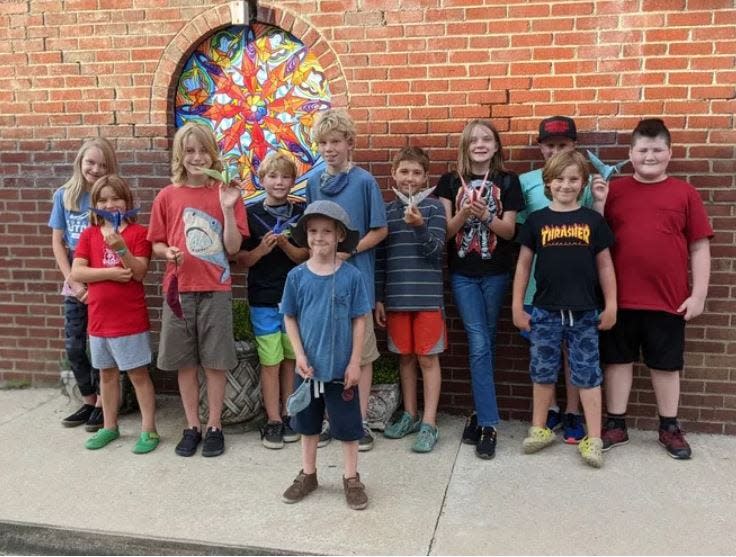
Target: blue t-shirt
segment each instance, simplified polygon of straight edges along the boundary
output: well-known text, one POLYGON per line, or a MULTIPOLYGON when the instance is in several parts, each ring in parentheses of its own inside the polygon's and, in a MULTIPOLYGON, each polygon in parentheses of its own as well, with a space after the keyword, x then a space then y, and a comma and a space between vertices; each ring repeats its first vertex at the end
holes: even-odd
POLYGON ((53 205, 48 224, 50 228, 63 231, 63 239, 65 244, 72 254, 76 248, 81 233, 89 224, 90 193, 85 191, 80 198, 79 203, 80 211, 68 211, 64 206, 63 200, 64 192, 64 187, 57 189, 53 196, 53 205))
MULTIPOLYGON (((354 166, 347 172, 333 177, 325 173, 309 178, 305 194, 308 203, 318 200, 328 200, 339 204, 348 214, 351 220, 351 228, 358 230, 361 239, 372 229, 386 227, 387 223, 384 202, 379 187, 372 175, 361 168, 354 166)), ((375 306, 374 278, 375 260, 375 249, 369 249, 346 260, 361 272, 371 308, 375 306)))
POLYGON ((355 267, 342 264, 335 273, 325 276, 317 275, 310 271, 306 263, 302 263, 288 273, 280 308, 282 315, 296 317, 302 343, 309 365, 314 369, 314 378, 321 381, 342 380, 352 352, 352 319, 367 314, 371 309, 363 281, 355 267))

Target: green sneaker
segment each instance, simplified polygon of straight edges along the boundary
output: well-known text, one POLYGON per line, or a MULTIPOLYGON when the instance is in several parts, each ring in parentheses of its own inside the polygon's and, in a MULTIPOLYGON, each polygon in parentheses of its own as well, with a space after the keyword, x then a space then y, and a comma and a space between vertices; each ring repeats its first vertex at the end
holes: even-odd
POLYGON ((418 435, 412 447, 412 451, 419 453, 426 453, 431 452, 438 440, 438 428, 432 426, 426 423, 421 423, 418 435))
POLYGON ((603 441, 599 438, 590 438, 586 436, 581 441, 578 446, 579 451, 584 461, 589 465, 596 468, 602 467, 603 463, 603 456, 602 452, 603 446, 603 441))
POLYGON ((120 436, 118 428, 111 429, 101 428, 91 437, 85 442, 85 447, 90 450, 94 450, 102 448, 118 438, 120 436))
POLYGON ((531 426, 528 431, 528 436, 523 441, 523 451, 527 454, 534 453, 553 443, 556 439, 555 433, 550 429, 546 427, 531 426))
POLYGON ((160 435, 156 432, 147 432, 143 431, 140 435, 136 443, 132 449, 132 452, 136 454, 145 454, 154 450, 158 445, 160 441, 160 435))
POLYGON ((404 411, 398 421, 395 422, 386 427, 383 434, 386 438, 395 439, 400 439, 412 433, 419 431, 421 421, 411 416, 408 412, 404 411))

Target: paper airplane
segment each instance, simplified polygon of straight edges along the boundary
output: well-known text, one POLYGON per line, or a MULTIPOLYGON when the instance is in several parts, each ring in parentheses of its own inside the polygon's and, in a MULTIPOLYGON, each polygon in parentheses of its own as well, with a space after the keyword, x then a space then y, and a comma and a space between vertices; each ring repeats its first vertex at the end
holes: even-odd
POLYGON ((409 205, 413 205, 418 206, 418 204, 430 195, 434 191, 435 187, 428 188, 416 193, 408 195, 408 196, 399 191, 395 188, 392 189, 396 195, 404 204, 409 205))
POLYGON ((608 181, 613 174, 620 173, 622 168, 629 162, 628 159, 617 163, 614 165, 608 165, 604 163, 599 159, 589 150, 586 150, 587 154, 592 164, 600 175, 607 181, 608 181))

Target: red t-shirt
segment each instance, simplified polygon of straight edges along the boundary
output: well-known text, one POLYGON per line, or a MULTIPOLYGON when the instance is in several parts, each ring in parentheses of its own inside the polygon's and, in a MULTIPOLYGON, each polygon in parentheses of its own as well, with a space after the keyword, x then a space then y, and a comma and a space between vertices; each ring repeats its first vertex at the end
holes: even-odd
MULTIPOLYGON (((88 286, 88 335, 107 338, 126 336, 150 331, 150 327, 143 283, 132 279, 126 283, 110 281, 91 282, 88 286)), ((81 233, 74 257, 87 260, 89 268, 123 267, 118 254, 106 245, 99 226, 90 226, 81 233)), ((151 243, 146 239, 147 229, 135 223, 130 223, 120 232, 130 253, 137 257, 151 258, 151 243)))
POLYGON ((696 189, 687 182, 671 177, 656 183, 642 183, 631 176, 612 180, 605 206, 605 217, 614 233, 615 241, 611 251, 616 273, 619 308, 663 311, 678 315, 678 308, 690 294, 688 279, 689 245, 698 240, 713 237, 713 231, 701 199, 696 189))
MULTIPOLYGON (((223 244, 224 218, 219 199, 218 186, 209 186, 196 188, 177 185, 169 185, 158 193, 153 204, 148 234, 149 242, 164 242, 169 246, 175 246, 182 250, 183 257, 177 271, 179 292, 231 291, 230 267, 227 254, 223 244)), ((249 236, 245 207, 243 203, 235 203, 234 214, 237 227, 244 239, 249 236)), ((165 288, 176 269, 175 265, 167 263, 164 281, 165 288)))

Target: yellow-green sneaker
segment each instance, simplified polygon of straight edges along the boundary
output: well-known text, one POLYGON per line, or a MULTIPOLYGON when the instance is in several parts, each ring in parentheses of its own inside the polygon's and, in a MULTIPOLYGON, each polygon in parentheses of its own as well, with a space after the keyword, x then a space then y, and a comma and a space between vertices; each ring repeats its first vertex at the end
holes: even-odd
POLYGON ((121 436, 117 427, 115 428, 101 428, 91 437, 85 442, 85 447, 90 450, 96 450, 104 447, 121 436))
POLYGON ((579 451, 584 461, 589 465, 596 468, 602 467, 603 463, 603 441, 599 438, 590 438, 586 436, 581 441, 578 446, 579 451))
POLYGON ((153 451, 158 445, 160 441, 160 435, 156 432, 147 432, 143 431, 140 435, 136 443, 132 449, 132 452, 136 454, 144 454, 153 451))
POLYGON ((556 439, 555 433, 550 429, 546 427, 531 426, 528 431, 528 436, 523 441, 523 449, 526 454, 534 453, 553 443, 556 439))

